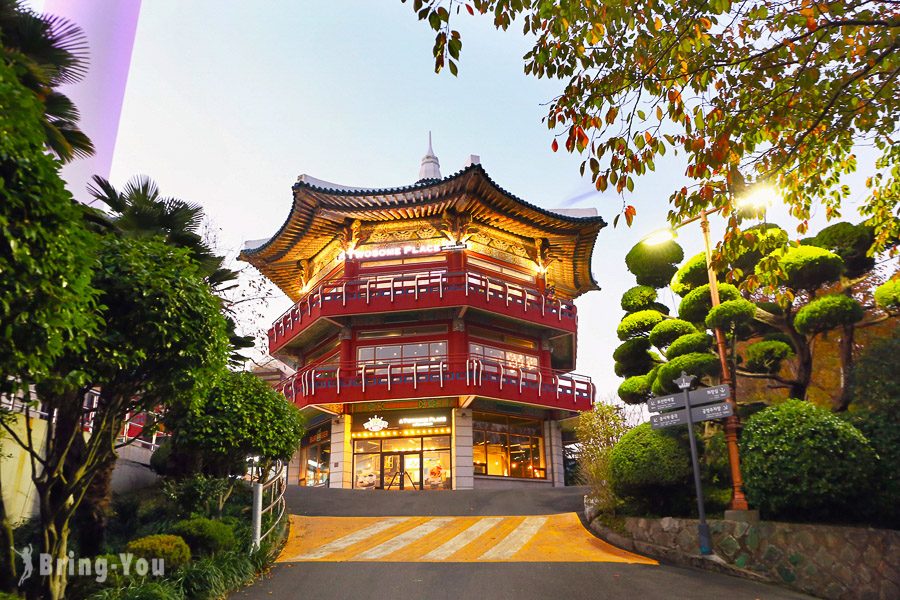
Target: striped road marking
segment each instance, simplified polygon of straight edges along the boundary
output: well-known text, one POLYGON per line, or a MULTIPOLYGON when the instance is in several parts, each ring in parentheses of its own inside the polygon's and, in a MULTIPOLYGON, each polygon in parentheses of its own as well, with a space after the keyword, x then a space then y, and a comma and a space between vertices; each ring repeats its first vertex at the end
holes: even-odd
POLYGON ((317 550, 304 554, 298 555, 294 560, 305 560, 320 559, 351 546, 408 520, 408 518, 384 518, 384 519, 371 525, 319 547, 317 550))
POLYGON ((527 517, 515 530, 496 545, 485 552, 479 557, 483 560, 505 560, 510 558, 524 546, 544 525, 548 521, 548 517, 543 516, 541 517, 527 517))
POLYGON ((423 560, 442 560, 447 558, 454 554, 502 521, 502 517, 487 517, 477 521, 472 525, 451 539, 422 557, 423 560))
POLYGON ((499 561, 517 562, 602 562, 658 564, 652 560, 617 548, 599 539, 586 530, 574 512, 554 515, 533 516, 447 517, 307 517, 292 515, 290 535, 279 561, 284 562, 312 561, 469 562, 499 561))

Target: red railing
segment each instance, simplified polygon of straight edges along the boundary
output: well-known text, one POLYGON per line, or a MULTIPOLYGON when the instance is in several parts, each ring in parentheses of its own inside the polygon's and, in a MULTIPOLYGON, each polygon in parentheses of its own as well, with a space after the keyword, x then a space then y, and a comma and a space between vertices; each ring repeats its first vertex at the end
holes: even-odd
POLYGON ((573 301, 549 296, 536 289, 510 282, 475 271, 452 273, 437 271, 423 273, 412 273, 389 276, 382 275, 352 280, 341 279, 323 283, 312 290, 275 321, 268 333, 270 354, 281 347, 319 317, 379 310, 403 310, 427 307, 433 305, 470 305, 487 310, 507 313, 528 320, 574 332, 577 327, 577 312, 573 301))
POLYGON ((312 405, 445 396, 472 395, 560 409, 580 411, 589 410, 595 399, 595 386, 587 376, 513 364, 473 355, 467 355, 455 358, 437 357, 415 361, 315 365, 301 370, 275 387, 299 407, 312 405))

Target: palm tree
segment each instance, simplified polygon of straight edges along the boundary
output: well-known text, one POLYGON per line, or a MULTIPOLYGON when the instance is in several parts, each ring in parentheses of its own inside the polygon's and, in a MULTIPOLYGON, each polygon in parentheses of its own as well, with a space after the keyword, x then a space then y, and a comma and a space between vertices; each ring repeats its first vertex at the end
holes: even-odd
POLYGON ((78 157, 87 157, 94 153, 93 142, 78 128, 79 112, 69 98, 56 90, 57 86, 79 82, 87 72, 88 43, 82 28, 64 18, 48 15, 39 15, 22 5, 21 0, 0 0, 0 51, 3 59, 15 66, 24 85, 34 92, 44 105, 44 129, 48 147, 64 164, 78 157))

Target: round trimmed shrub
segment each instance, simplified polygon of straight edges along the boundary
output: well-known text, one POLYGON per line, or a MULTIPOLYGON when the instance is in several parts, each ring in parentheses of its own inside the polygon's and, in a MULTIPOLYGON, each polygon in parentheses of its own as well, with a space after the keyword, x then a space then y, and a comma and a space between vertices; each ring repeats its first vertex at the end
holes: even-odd
POLYGON ((813 246, 799 246, 790 248, 783 252, 777 250, 775 255, 786 276, 788 286, 796 290, 813 290, 825 283, 837 280, 840 276, 844 268, 843 262, 839 256, 830 251, 813 246))
POLYGON ((841 294, 831 294, 814 299, 798 311, 794 319, 794 326, 799 333, 806 334, 812 334, 829 330, 842 325, 849 325, 863 319, 864 311, 859 302, 848 296, 841 294))
MULTIPOLYGON (((708 353, 690 353, 677 357, 661 366, 657 374, 658 389, 664 394, 677 392, 678 388, 674 381, 680 377, 682 371, 699 379, 705 376, 718 376, 721 372, 720 360, 716 355, 708 353)), ((655 388, 653 393, 657 393, 655 388)))
POLYGON ((208 556, 232 549, 235 544, 235 535, 232 527, 222 522, 206 518, 198 517, 177 522, 172 527, 170 532, 183 538, 190 548, 193 556, 208 556))
POLYGON ((779 340, 765 340, 748 345, 746 349, 746 357, 745 366, 748 371, 756 373, 763 373, 776 374, 780 369, 782 361, 794 355, 793 347, 784 342, 779 340))
POLYGON ((733 267, 743 272, 752 271, 763 256, 767 255, 788 243, 789 236, 786 231, 773 224, 761 224, 745 229, 744 233, 751 233, 757 237, 753 248, 744 249, 733 259, 733 267))
POLYGON ((614 362, 614 373, 619 377, 631 377, 646 374, 653 366, 654 362, 648 352, 646 359, 633 362, 614 362))
POLYGON ((765 334, 762 338, 763 341, 779 341, 783 342, 789 346, 790 346, 793 351, 793 341, 789 335, 780 331, 765 334))
POLYGON ((748 324, 752 322, 756 313, 756 306, 751 302, 739 297, 739 299, 722 302, 717 307, 712 307, 706 317, 705 322, 706 327, 713 329, 731 330, 733 328, 748 324))
POLYGON ((869 443, 859 430, 830 412, 807 402, 794 399, 758 412, 747 421, 740 440, 743 472, 748 501, 768 517, 810 520, 822 518, 848 518, 868 492, 877 458, 869 443))
POLYGON ((691 466, 688 451, 683 443, 672 435, 652 429, 649 423, 644 423, 628 431, 615 445, 610 452, 610 471, 614 490, 618 495, 635 498, 650 506, 662 507, 666 505, 668 500, 673 494, 673 488, 686 485, 691 473, 691 466))
POLYGON ((620 340, 628 340, 637 337, 645 336, 660 322, 664 319, 663 315, 657 311, 653 310, 643 310, 625 316, 617 327, 617 334, 620 340))
POLYGON ((172 572, 191 561, 191 550, 183 538, 177 535, 165 534, 155 534, 133 540, 127 544, 126 550, 139 558, 144 558, 148 560, 155 558, 164 560, 165 570, 172 572))
POLYGON ((890 280, 877 287, 874 293, 874 298, 877 305, 883 309, 888 310, 895 310, 900 308, 900 278, 890 280))
POLYGON ((680 356, 692 353, 708 353, 711 346, 711 338, 705 333, 699 332, 682 336, 671 343, 666 352, 666 358, 670 361, 680 356))
POLYGON ((670 240, 663 243, 652 245, 642 242, 635 245, 627 254, 625 260, 628 270, 635 275, 638 284, 658 288, 662 288, 669 284, 670 280, 677 270, 677 264, 683 260, 684 256, 683 249, 675 242, 670 240))
POLYGON ((659 348, 665 348, 677 339, 685 335, 697 333, 697 329, 689 322, 679 319, 666 319, 657 324, 650 332, 649 337, 650 343, 659 348))
POLYGON ((628 404, 639 404, 644 402, 650 397, 651 389, 651 381, 650 374, 645 375, 639 375, 626 378, 618 388, 618 395, 622 401, 628 404))
POLYGON ((623 295, 621 299, 621 308, 628 313, 636 312, 650 308, 655 303, 658 294, 656 289, 652 287, 644 285, 638 285, 627 290, 623 295))
POLYGON ((873 268, 875 263, 874 257, 867 256, 867 252, 874 242, 874 231, 872 227, 862 224, 855 225, 848 222, 839 222, 822 229, 816 236, 804 242, 804 244, 819 247, 833 252, 843 259, 846 276, 853 278, 859 276, 873 268))
POLYGON ((613 353, 613 359, 618 362, 634 362, 642 360, 647 356, 651 346, 649 339, 645 337, 639 337, 624 342, 617 347, 613 353))
MULTIPOLYGON (((707 315, 712 307, 712 301, 708 284, 697 287, 686 295, 681 302, 679 306, 679 317, 684 320, 694 323, 704 323, 707 315)), ((732 285, 723 283, 718 285, 720 302, 722 303, 741 298, 740 294, 737 288, 732 285)))
POLYGON ((673 277, 670 283, 670 287, 674 293, 682 297, 694 289, 709 282, 709 278, 705 252, 702 252, 688 259, 678 270, 673 277))

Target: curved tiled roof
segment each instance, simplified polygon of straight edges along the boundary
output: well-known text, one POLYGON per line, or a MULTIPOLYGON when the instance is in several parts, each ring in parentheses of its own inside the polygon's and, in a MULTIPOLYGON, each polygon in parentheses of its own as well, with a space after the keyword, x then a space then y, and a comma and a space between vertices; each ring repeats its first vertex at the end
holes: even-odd
POLYGON ((450 208, 471 214, 473 223, 487 225, 527 238, 547 237, 553 254, 562 259, 552 264, 550 274, 561 290, 576 295, 597 287, 590 273, 590 257, 598 231, 607 224, 600 216, 573 216, 544 209, 515 196, 495 183, 480 164, 474 164, 440 180, 423 180, 407 186, 388 188, 350 188, 303 176, 293 186, 293 206, 285 222, 274 236, 257 247, 244 249, 239 256, 258 268, 292 297, 296 294, 290 281, 297 260, 313 256, 334 239, 346 219, 373 222, 437 217, 450 208))

